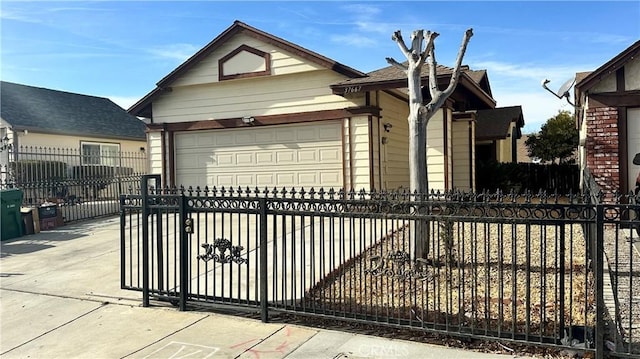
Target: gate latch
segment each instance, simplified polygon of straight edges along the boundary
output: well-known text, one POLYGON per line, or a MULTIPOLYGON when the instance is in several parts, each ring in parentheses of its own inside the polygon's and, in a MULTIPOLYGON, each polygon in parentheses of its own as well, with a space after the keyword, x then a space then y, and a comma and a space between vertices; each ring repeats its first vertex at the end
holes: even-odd
POLYGON ((194 231, 193 226, 193 219, 191 218, 187 218, 184 222, 184 231, 189 234, 193 234, 194 231))

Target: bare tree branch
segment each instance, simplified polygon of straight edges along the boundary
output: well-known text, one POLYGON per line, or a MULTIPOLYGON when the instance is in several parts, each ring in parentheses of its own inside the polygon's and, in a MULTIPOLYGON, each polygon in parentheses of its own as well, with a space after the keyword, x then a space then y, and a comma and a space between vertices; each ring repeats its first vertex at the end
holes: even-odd
POLYGON ((426 45, 425 50, 422 52, 420 60, 417 65, 418 67, 422 67, 428 56, 431 49, 434 45, 435 40, 439 35, 439 34, 435 32, 427 31, 427 33, 425 37, 427 42, 426 45))
POLYGON ((392 40, 396 42, 398 45, 401 51, 405 57, 409 58, 410 54, 410 50, 407 47, 402 37, 401 32, 400 30, 396 30, 392 36, 392 40))
POLYGON ((435 44, 432 44, 429 49, 429 53, 427 61, 429 69, 429 89, 432 100, 431 102, 436 99, 439 95, 439 90, 437 86, 437 73, 436 66, 437 68, 437 63, 435 59, 435 44))
POLYGON ((444 98, 448 97, 454 90, 456 86, 460 72, 460 69, 467 46, 470 39, 473 35, 473 31, 470 27, 465 33, 463 37, 462 43, 458 53, 453 73, 451 77, 450 82, 447 88, 444 92, 444 98))
POLYGON ((412 32, 411 39, 412 37, 411 56, 412 60, 418 64, 420 64, 424 61, 420 58, 422 50, 422 44, 424 40, 424 30, 416 30, 412 32))
POLYGON ((395 59, 388 57, 386 58, 385 58, 387 62, 388 63, 393 66, 402 70, 405 72, 408 70, 408 66, 404 64, 397 62, 395 59))

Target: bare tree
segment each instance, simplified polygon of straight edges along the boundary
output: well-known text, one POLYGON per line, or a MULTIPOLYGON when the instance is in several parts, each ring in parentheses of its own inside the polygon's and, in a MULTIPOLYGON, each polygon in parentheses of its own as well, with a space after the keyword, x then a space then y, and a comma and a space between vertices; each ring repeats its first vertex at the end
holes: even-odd
MULTIPOLYGON (((399 30, 393 33, 392 38, 398 45, 402 53, 407 58, 407 63, 400 63, 392 58, 386 58, 387 62, 401 69, 407 74, 408 82, 410 112, 408 117, 409 131, 409 150, 410 190, 414 193, 427 194, 429 190, 426 156, 427 142, 427 125, 429 121, 455 89, 459 78, 461 64, 469 41, 473 34, 472 28, 465 32, 457 57, 456 63, 447 88, 442 92, 438 87, 434 41, 439 34, 435 32, 420 30, 413 31, 411 37, 411 48, 407 47, 399 30), (426 62, 429 68, 428 85, 431 99, 428 104, 423 103, 421 76, 422 67, 426 62)), ((428 253, 428 240, 427 223, 419 224, 416 229, 416 241, 415 246, 416 256, 425 257, 428 253)))

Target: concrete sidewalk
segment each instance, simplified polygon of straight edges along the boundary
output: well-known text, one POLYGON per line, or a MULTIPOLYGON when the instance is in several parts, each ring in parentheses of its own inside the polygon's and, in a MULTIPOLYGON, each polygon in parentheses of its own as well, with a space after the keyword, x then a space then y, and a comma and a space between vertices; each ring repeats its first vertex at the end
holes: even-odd
POLYGON ((0 334, 0 355, 4 358, 179 358, 484 358, 495 358, 500 356, 419 343, 278 323, 266 323, 246 318, 203 312, 179 312, 176 308, 160 305, 149 308, 141 308, 141 293, 119 289, 119 218, 109 218, 75 224, 1 243, 0 276, 1 329, 0 334))

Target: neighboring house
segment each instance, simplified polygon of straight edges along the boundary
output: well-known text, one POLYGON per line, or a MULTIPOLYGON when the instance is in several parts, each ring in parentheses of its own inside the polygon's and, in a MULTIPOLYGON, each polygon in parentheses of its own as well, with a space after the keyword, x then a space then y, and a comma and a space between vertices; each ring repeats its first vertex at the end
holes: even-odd
POLYGON ((580 164, 582 169, 588 168, 598 185, 605 191, 620 191, 624 193, 633 190, 640 167, 632 162, 635 154, 640 153, 640 41, 637 41, 612 59, 591 73, 580 73, 576 75, 575 97, 577 109, 577 120, 580 131, 580 143, 579 148, 580 164))
POLYGON ((93 163, 97 153, 137 152, 146 149, 145 126, 143 122, 130 114, 107 98, 91 96, 0 81, 0 136, 7 137, 9 142, 18 153, 29 148, 49 148, 78 150, 87 165, 108 164, 104 163, 93 163))
MULTIPOLYGON (((147 118, 150 164, 151 172, 161 174, 165 184, 192 186, 283 188, 313 188, 395 189, 408 187, 408 100, 406 74, 391 66, 366 74, 243 23, 237 21, 216 38, 157 83, 157 87, 128 110, 132 115, 147 118)), ((472 71, 465 66, 456 90, 429 124, 428 145, 429 181, 433 189, 474 188, 475 111, 495 108, 486 71, 472 71)), ((439 82, 443 85, 449 81, 451 69, 439 65, 439 82)), ((427 82, 425 65, 423 83, 427 82)))
POLYGON ((495 161, 503 163, 508 162, 517 163, 520 159, 518 155, 518 141, 522 136, 521 130, 524 125, 524 119, 521 105, 476 111, 476 161, 495 161))
POLYGON ((145 124, 108 99, 0 81, 0 136, 9 147, 0 152, 0 188, 7 186, 17 186, 23 189, 25 203, 36 205, 46 201, 59 201, 75 203, 79 200, 94 200, 121 193, 123 182, 122 176, 145 173, 147 169, 145 156, 146 142, 145 124))
POLYGON ((517 145, 517 163, 539 163, 542 161, 538 158, 533 158, 529 156, 529 151, 527 145, 526 147, 526 142, 529 137, 533 135, 530 134, 523 134, 519 140, 518 138, 517 145))

